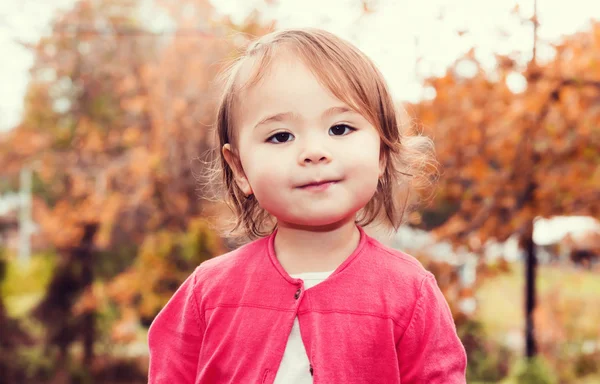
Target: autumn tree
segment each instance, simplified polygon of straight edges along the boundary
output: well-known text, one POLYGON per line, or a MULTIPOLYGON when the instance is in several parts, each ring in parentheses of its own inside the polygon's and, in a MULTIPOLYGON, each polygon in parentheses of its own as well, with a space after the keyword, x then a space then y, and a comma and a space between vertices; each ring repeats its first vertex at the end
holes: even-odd
POLYGON ((432 208, 422 214, 426 227, 433 228, 439 237, 469 246, 472 250, 480 251, 488 239, 502 241, 517 233, 531 263, 527 271, 531 284, 528 288, 531 299, 527 307, 526 356, 534 356, 536 351, 533 326, 535 256, 532 236, 534 220, 539 217, 548 218, 561 215, 600 215, 600 23, 594 23, 589 31, 579 33, 565 39, 555 46, 555 56, 546 62, 532 60, 524 67, 514 57, 498 56, 496 69, 492 73, 483 69, 472 51, 449 68, 444 76, 427 79, 426 85, 435 91, 435 97, 412 106, 417 118, 434 138, 443 173, 438 195, 432 208), (509 78, 521 78, 527 84, 523 91, 510 91, 509 78), (466 75, 460 70, 466 65, 474 67, 474 75, 466 75))
POLYGON ((33 313, 46 325, 48 346, 59 345, 61 360, 67 353, 69 344, 78 338, 84 339, 86 361, 93 358, 94 312, 103 301, 115 300, 126 314, 128 308, 135 308, 149 322, 191 270, 204 260, 223 252, 223 246, 204 216, 202 198, 194 174, 202 172, 203 162, 195 161, 214 146, 211 125, 213 121, 218 90, 213 81, 225 62, 253 36, 269 31, 270 26, 262 26, 255 13, 240 27, 228 20, 216 17, 210 3, 204 0, 160 1, 153 3, 155 14, 167 15, 170 26, 165 30, 153 30, 151 20, 141 20, 139 0, 79 0, 72 9, 56 17, 49 35, 30 47, 35 54, 22 122, 8 134, 0 152, 1 175, 10 181, 22 167, 31 167, 34 173, 34 218, 40 225, 47 244, 58 252, 61 258, 46 295, 33 313), (95 280, 109 283, 108 291, 95 289, 90 283, 95 280))

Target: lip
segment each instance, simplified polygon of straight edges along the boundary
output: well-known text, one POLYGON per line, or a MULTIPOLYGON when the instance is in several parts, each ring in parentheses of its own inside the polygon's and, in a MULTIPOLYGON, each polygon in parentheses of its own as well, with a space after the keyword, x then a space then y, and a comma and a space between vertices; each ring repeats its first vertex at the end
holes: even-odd
POLYGON ((331 186, 339 182, 341 180, 325 180, 321 181, 317 181, 297 187, 298 189, 310 191, 323 191, 327 189, 331 186))

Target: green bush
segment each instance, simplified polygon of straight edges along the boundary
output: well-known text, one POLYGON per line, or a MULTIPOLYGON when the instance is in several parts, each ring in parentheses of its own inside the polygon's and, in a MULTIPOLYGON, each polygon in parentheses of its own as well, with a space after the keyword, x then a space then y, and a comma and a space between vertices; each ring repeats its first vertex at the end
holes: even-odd
POLYGON ((52 351, 45 350, 42 346, 31 346, 29 347, 21 347, 17 349, 14 362, 15 363, 16 371, 23 375, 26 382, 45 382, 50 380, 56 374, 56 354, 52 351))
POLYGON ((498 382, 507 376, 512 358, 511 352, 505 347, 495 342, 489 338, 480 322, 473 319, 467 319, 459 325, 457 332, 466 350, 468 362, 467 367, 467 380, 469 383, 474 382, 498 382))
POLYGON ((54 270, 56 255, 52 253, 34 254, 27 265, 22 265, 19 261, 15 259, 7 261, 6 267, 6 273, 3 280, 0 285, 0 292, 3 297, 42 293, 44 292, 54 270))
POLYGON ((539 357, 529 359, 522 359, 517 362, 511 371, 511 376, 515 384, 557 384, 556 374, 552 370, 543 358, 539 357))
POLYGON ((43 296, 50 281, 56 261, 56 255, 52 253, 45 253, 33 255, 29 263, 24 265, 15 259, 6 260, 3 267, 4 271, 4 278, 0 280, 0 295, 5 304, 8 315, 14 318, 20 318, 26 315, 28 311, 36 305, 43 296))

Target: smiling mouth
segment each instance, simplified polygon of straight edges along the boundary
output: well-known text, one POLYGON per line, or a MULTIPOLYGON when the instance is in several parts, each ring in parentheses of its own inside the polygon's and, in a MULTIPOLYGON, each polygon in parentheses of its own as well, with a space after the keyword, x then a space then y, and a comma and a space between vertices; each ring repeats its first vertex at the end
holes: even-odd
POLYGON ((337 183, 342 180, 331 180, 327 181, 326 179, 326 181, 322 181, 316 182, 311 183, 297 187, 298 189, 307 190, 324 190, 328 188, 328 187, 337 183))

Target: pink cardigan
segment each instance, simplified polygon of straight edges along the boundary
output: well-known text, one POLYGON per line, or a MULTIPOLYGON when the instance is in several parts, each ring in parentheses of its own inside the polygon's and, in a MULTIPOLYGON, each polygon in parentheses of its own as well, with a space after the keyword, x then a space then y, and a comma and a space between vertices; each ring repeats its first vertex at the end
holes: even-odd
POLYGON ((295 318, 299 319, 301 333, 311 365, 314 383, 403 383, 452 384, 465 383, 466 353, 457 335, 450 310, 432 274, 426 271, 417 260, 399 251, 386 247, 361 231, 359 246, 323 283, 305 291, 302 281, 290 277, 280 265, 274 253, 273 242, 275 234, 248 244, 234 251, 202 263, 177 291, 153 322, 149 331, 150 364, 149 384, 166 384, 273 383, 295 318))

